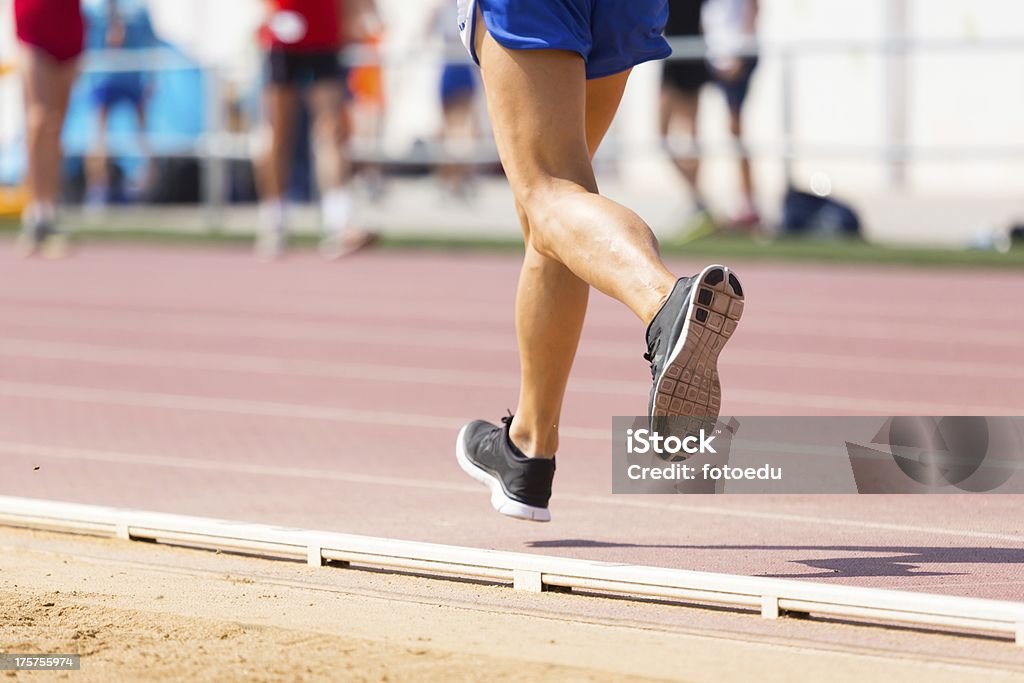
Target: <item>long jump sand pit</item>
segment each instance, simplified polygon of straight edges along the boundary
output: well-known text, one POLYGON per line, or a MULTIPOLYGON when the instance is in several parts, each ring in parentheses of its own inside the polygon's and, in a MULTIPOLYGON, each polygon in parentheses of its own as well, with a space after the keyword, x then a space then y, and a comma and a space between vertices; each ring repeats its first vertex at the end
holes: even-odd
POLYGON ((133 681, 382 681, 416 680, 431 681, 476 680, 485 672, 488 680, 618 680, 620 675, 583 668, 454 651, 436 647, 418 619, 404 620, 380 601, 350 596, 328 596, 293 587, 263 585, 241 576, 200 577, 49 558, 27 551, 5 552, 0 572, 0 651, 12 653, 66 653, 82 655, 82 670, 62 672, 5 672, 6 680, 133 681), (376 640, 352 635, 370 630, 388 633, 386 639, 376 640))
POLYGON ((786 681, 796 676, 827 677, 836 683, 877 679, 927 680, 934 682, 1009 680, 1021 674, 1017 649, 1011 643, 935 636, 933 646, 947 653, 961 645, 962 657, 936 657, 902 646, 921 635, 871 631, 841 643, 850 627, 792 622, 766 625, 754 614, 731 614, 662 603, 639 604, 586 595, 524 594, 499 585, 336 568, 311 568, 302 564, 148 544, 0 528, 0 653, 81 654, 82 670, 63 672, 0 672, 0 681, 57 680, 114 683, 121 681, 438 681, 487 680, 508 681, 735 680, 786 681), (666 614, 681 618, 683 626, 668 624, 666 614))
MULTIPOLYGON (((82 654, 84 663, 81 671, 60 672, 4 672, 12 680, 35 680, 39 677, 77 681, 298 681, 472 680, 484 670, 478 667, 493 667, 495 680, 544 679, 615 680, 613 675, 564 667, 526 663, 433 650, 427 637, 419 647, 312 632, 298 627, 270 626, 225 619, 187 617, 172 606, 182 598, 167 598, 169 612, 129 608, 112 597, 82 592, 4 591, 0 593, 0 619, 5 623, 4 650, 23 653, 53 652, 82 654)), ((280 601, 285 597, 277 593, 253 594, 253 601, 280 601)))

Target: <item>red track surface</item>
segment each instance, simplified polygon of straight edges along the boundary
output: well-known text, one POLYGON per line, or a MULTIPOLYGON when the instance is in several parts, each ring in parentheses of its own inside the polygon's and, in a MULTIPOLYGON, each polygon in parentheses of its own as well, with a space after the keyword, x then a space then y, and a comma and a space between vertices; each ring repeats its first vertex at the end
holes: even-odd
MULTIPOLYGON (((551 525, 535 525, 508 520, 490 511, 486 492, 457 470, 452 443, 459 424, 475 416, 496 419, 516 403, 517 369, 511 310, 518 265, 515 256, 374 253, 332 265, 303 253, 273 266, 255 263, 245 251, 94 246, 67 262, 17 261, 7 243, 0 246, 0 495, 24 496, 236 519, 427 541, 734 573, 790 577, 998 598, 1024 599, 1024 516, 1017 496, 844 497, 830 496, 721 497, 611 496, 609 416, 644 413, 648 388, 642 326, 616 303, 595 295, 567 401, 551 525)), ((736 264, 749 296, 745 318, 721 361, 725 415, 883 414, 1023 414, 1024 274, 971 271, 736 264)), ((680 262, 678 272, 694 272, 701 264, 680 262)))

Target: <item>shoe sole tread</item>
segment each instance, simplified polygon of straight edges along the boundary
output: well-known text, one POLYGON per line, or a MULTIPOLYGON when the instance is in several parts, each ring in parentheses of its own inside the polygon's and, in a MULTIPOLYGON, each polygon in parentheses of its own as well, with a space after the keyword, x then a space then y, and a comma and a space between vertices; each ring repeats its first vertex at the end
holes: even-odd
POLYGON ((727 342, 734 334, 743 312, 744 299, 742 286, 737 276, 727 266, 713 265, 704 269, 695 284, 686 310, 687 324, 658 382, 652 416, 684 416, 706 418, 718 418, 721 406, 721 390, 717 366, 718 357, 727 342))

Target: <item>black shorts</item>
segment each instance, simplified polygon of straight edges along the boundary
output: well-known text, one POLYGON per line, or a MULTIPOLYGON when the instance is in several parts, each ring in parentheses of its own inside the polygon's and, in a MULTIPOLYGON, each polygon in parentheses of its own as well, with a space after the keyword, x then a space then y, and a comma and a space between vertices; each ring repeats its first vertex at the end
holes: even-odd
POLYGON ((753 72, 758 63, 758 57, 743 57, 740 71, 733 80, 727 80, 715 70, 714 78, 723 91, 732 114, 740 114, 747 95, 753 72))
POLYGON ((341 80, 343 73, 337 52, 295 52, 273 49, 267 53, 267 78, 269 82, 278 85, 306 85, 325 80, 341 80))
POLYGON ((662 81, 663 86, 669 86, 687 94, 697 94, 705 83, 711 81, 711 74, 707 64, 702 58, 697 60, 677 60, 665 62, 662 81))

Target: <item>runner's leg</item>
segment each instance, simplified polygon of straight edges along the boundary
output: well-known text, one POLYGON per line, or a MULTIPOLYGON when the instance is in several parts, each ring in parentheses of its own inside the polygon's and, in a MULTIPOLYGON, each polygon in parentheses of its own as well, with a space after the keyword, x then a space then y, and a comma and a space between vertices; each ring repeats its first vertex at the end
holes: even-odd
POLYGON ((478 50, 490 109, 501 156, 518 202, 528 246, 517 296, 517 324, 522 366, 522 391, 511 433, 514 442, 528 455, 552 456, 558 448, 557 427, 562 399, 583 323, 589 283, 627 304, 645 323, 650 321, 676 281, 658 258, 656 241, 648 226, 634 213, 598 195, 590 159, 614 116, 628 73, 586 83, 583 62, 576 54, 553 51, 509 51, 485 35, 478 50))
MULTIPOLYGON (((516 326, 521 362, 521 391, 510 434, 517 446, 527 455, 554 455, 558 447, 558 427, 564 394, 584 321, 590 286, 559 261, 543 255, 531 246, 529 224, 525 211, 517 205, 526 240, 526 253, 517 291, 516 326), (545 349, 546 353, 530 353, 537 347, 545 349)), ((630 72, 624 72, 610 77, 588 81, 586 93, 586 133, 590 158, 594 156, 615 116, 630 72)))
POLYGON ((481 39, 480 59, 497 145, 512 188, 530 223, 530 245, 542 254, 562 263, 581 279, 627 305, 645 323, 651 320, 677 280, 660 260, 656 239, 648 226, 637 214, 598 194, 586 136, 587 89, 583 60, 575 53, 547 50, 508 50, 486 35, 481 39))

